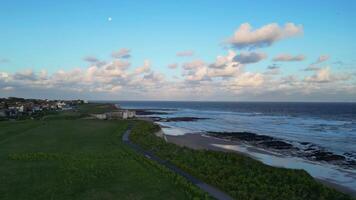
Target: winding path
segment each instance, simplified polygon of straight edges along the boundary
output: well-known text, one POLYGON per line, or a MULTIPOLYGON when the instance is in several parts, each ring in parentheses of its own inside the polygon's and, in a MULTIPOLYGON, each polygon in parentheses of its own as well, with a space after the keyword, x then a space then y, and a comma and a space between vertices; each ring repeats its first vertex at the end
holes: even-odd
POLYGON ((143 149, 139 146, 135 144, 130 141, 129 136, 131 132, 131 129, 127 129, 129 130, 126 130, 122 137, 123 142, 139 153, 143 155, 147 158, 155 161, 162 165, 163 165, 172 171, 184 177, 193 184, 209 194, 213 197, 219 200, 233 200, 233 198, 216 188, 200 180, 185 172, 179 168, 169 162, 165 160, 163 160, 156 156, 152 153, 143 149))

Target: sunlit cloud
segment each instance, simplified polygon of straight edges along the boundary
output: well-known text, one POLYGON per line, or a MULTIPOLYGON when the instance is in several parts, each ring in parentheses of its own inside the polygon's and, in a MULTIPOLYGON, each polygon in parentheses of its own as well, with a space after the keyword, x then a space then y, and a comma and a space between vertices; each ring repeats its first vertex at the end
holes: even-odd
POLYGON ((303 34, 303 25, 296 25, 293 23, 287 23, 283 26, 280 26, 276 23, 271 23, 254 30, 249 23, 244 23, 237 29, 232 37, 228 39, 228 43, 233 47, 238 49, 249 48, 249 49, 253 48, 257 48, 266 47, 270 46, 276 42, 281 40, 297 36, 303 34))
POLYGON ((295 56, 288 54, 280 54, 276 56, 273 59, 273 61, 278 62, 294 62, 301 61, 305 60, 305 56, 301 54, 299 55, 295 55, 295 56))
POLYGON ((242 52, 242 53, 238 55, 233 59, 236 61, 242 64, 248 64, 260 62, 262 60, 267 58, 267 54, 260 52, 242 52))
POLYGON ((121 48, 123 49, 120 49, 117 51, 112 52, 112 56, 113 58, 124 59, 130 58, 131 56, 130 54, 131 50, 126 48, 121 48))
POLYGON ((178 68, 178 64, 176 63, 172 63, 168 65, 169 70, 170 69, 174 69, 178 68))
POLYGON ((186 50, 184 51, 178 52, 177 51, 176 56, 181 57, 190 57, 194 55, 194 52, 191 50, 186 50))

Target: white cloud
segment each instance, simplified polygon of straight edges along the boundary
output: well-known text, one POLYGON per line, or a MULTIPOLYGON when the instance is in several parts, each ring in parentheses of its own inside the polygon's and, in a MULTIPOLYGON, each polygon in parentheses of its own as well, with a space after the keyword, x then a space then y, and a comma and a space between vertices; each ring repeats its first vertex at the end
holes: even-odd
POLYGON ((99 59, 93 56, 87 56, 83 58, 83 60, 88 62, 93 63, 99 62, 99 59))
POLYGON ((236 75, 241 72, 242 65, 237 65, 232 63, 228 63, 224 68, 213 68, 209 69, 208 74, 208 76, 212 78, 217 77, 221 77, 225 78, 228 77, 232 77, 236 75), (238 67, 239 66, 241 67, 238 67))
POLYGON ((188 81, 198 81, 207 80, 209 79, 208 74, 208 68, 205 62, 201 60, 193 60, 195 61, 188 62, 183 64, 183 68, 184 70, 183 75, 186 79, 188 81))
POLYGON ((194 55, 194 52, 191 50, 186 50, 184 51, 178 52, 177 51, 176 56, 181 57, 190 57, 194 55))
POLYGON ((318 57, 316 61, 311 64, 312 65, 316 65, 324 62, 328 60, 330 57, 329 55, 322 55, 318 57))
POLYGON ((72 94, 73 97, 78 98, 82 95, 90 95, 92 99, 98 98, 103 99, 137 99, 204 100, 208 99, 217 100, 253 100, 257 99, 270 100, 289 100, 302 99, 307 96, 318 98, 315 94, 333 97, 329 94, 343 94, 348 98, 355 97, 356 91, 354 76, 343 73, 335 73, 331 71, 331 67, 315 67, 312 75, 302 76, 306 72, 289 76, 284 76, 279 65, 273 64, 267 67, 267 70, 255 69, 251 72, 248 64, 262 60, 267 56, 262 53, 254 52, 243 52, 239 54, 230 49, 226 54, 217 56, 215 60, 211 62, 197 59, 181 64, 182 77, 179 76, 172 80, 167 80, 164 74, 156 71, 149 60, 145 60, 142 66, 132 68, 130 60, 114 58, 109 60, 90 59, 87 67, 76 68, 69 70, 60 70, 54 73, 50 73, 44 70, 39 71, 27 70, 12 73, 0 72, 0 91, 7 91, 0 94, 21 96, 42 95, 46 98, 51 98, 45 95, 52 95, 63 98, 67 94, 72 94))
POLYGON ((25 80, 23 81, 30 80, 35 80, 36 78, 34 72, 31 70, 23 70, 25 71, 16 72, 14 75, 14 79, 19 80, 25 80))
POLYGON ((2 90, 7 91, 13 91, 15 88, 11 86, 5 86, 7 87, 3 87, 2 90))
POLYGON ((259 86, 263 83, 264 79, 263 75, 259 73, 256 73, 246 72, 234 78, 230 83, 230 87, 237 89, 243 87, 255 87, 259 86))
POLYGON ((222 56, 220 55, 216 58, 215 62, 209 65, 209 71, 208 75, 213 78, 216 77, 221 77, 225 78, 227 77, 231 77, 241 72, 242 68, 243 68, 243 64, 239 63, 240 62, 235 61, 236 54, 234 51, 230 50, 226 56, 222 56))
POLYGON ((265 75, 275 75, 280 74, 280 67, 278 65, 274 64, 271 65, 267 67, 267 71, 264 72, 265 75))
POLYGON ((83 58, 83 60, 93 65, 105 65, 106 63, 107 62, 102 61, 96 57, 94 56, 87 56, 83 58))
POLYGON ((201 67, 205 67, 206 65, 206 63, 204 61, 200 60, 194 60, 189 62, 183 63, 182 67, 187 70, 201 68, 201 67))
POLYGON ((274 43, 280 40, 288 38, 297 36, 303 34, 303 25, 296 25, 293 23, 287 23, 281 28, 277 23, 273 23, 265 25, 258 29, 253 30, 251 25, 248 23, 244 23, 237 29, 232 37, 228 39, 228 43, 234 47, 239 49, 246 48, 257 48, 270 46, 274 43))
POLYGON ((124 59, 130 58, 131 56, 130 54, 131 50, 126 48, 122 48, 117 51, 112 52, 112 56, 113 58, 124 59))
POLYGON ((286 62, 301 61, 305 60, 305 56, 301 54, 299 55, 295 55, 295 56, 288 54, 280 54, 273 58, 273 61, 280 62, 286 62))
POLYGON ((0 80, 5 80, 9 79, 10 75, 8 73, 4 72, 0 72, 0 80))
POLYGON ((170 69, 174 69, 178 68, 178 64, 176 63, 171 63, 173 64, 169 64, 168 67, 170 69))
POLYGON ((331 57, 327 55, 322 55, 318 57, 317 60, 312 63, 306 68, 305 67, 304 71, 320 71, 318 70, 323 69, 319 66, 317 65, 326 61, 331 57))
POLYGON ((260 52, 243 52, 233 58, 235 59, 234 60, 242 64, 247 64, 256 63, 266 58, 267 58, 267 54, 260 52))
POLYGON ((306 83, 307 82, 322 83, 336 82, 339 81, 343 81, 347 80, 351 78, 350 75, 344 74, 332 74, 330 68, 328 67, 324 67, 326 68, 321 68, 317 70, 316 71, 314 75, 305 78, 306 83))
POLYGON ((151 64, 149 60, 145 60, 143 66, 139 67, 135 69, 133 74, 138 75, 145 73, 147 73, 151 71, 151 64))
MULTIPOLYGON (((222 55, 217 56, 215 62, 208 67, 215 68, 222 68, 226 67, 226 65, 232 62, 234 62, 234 57, 235 59, 236 53, 234 51, 230 50, 228 51, 228 55, 224 56, 220 56, 222 55)), ((236 62, 235 64, 237 64, 236 62)))

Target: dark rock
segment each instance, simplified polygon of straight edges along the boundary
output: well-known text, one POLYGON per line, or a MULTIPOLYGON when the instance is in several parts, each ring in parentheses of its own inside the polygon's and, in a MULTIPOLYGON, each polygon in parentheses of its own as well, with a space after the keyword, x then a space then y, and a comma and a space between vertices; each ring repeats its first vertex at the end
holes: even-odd
POLYGON ((246 132, 209 132, 207 133, 215 137, 229 139, 235 140, 250 141, 260 141, 273 140, 273 138, 269 136, 263 135, 259 135, 254 133, 246 132))
POLYGON ((301 145, 308 145, 312 143, 306 142, 300 142, 301 145))
POLYGON ((270 136, 263 135, 259 135, 254 133, 246 132, 208 132, 207 134, 213 137, 235 141, 240 141, 259 147, 273 151, 273 150, 285 153, 285 154, 292 155, 315 161, 324 161, 343 166, 348 168, 355 169, 356 165, 356 160, 349 158, 356 155, 352 153, 346 153, 343 155, 338 155, 324 150, 312 143, 308 142, 300 142, 301 145, 304 145, 304 148, 300 149, 292 144, 270 136), (347 155, 348 159, 345 159, 347 155))
POLYGON ((303 150, 307 152, 311 151, 315 151, 316 149, 312 147, 309 147, 306 149, 303 150))
POLYGON ((292 149, 293 147, 294 146, 290 144, 282 141, 275 140, 273 141, 264 141, 260 143, 258 143, 268 148, 279 149, 279 150, 284 149, 292 149))
POLYGON ((187 122, 191 122, 195 121, 209 119, 207 118, 188 117, 174 117, 172 118, 162 118, 158 121, 165 122, 177 122, 182 121, 187 122))
POLYGON ((165 115, 169 113, 166 112, 157 111, 143 110, 135 110, 137 116, 138 115, 165 115))
POLYGON ((337 155, 330 152, 319 150, 316 151, 312 152, 313 153, 308 156, 308 157, 312 157, 316 160, 319 161, 336 161, 345 160, 345 157, 341 155, 337 155))

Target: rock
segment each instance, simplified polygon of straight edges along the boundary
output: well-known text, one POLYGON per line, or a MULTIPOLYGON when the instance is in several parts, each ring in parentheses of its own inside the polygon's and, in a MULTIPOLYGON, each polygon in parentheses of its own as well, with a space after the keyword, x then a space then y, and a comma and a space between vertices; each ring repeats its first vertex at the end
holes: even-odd
POLYGON ((258 143, 268 148, 279 149, 279 150, 284 149, 292 149, 293 147, 294 146, 290 144, 282 141, 275 140, 273 141, 264 141, 260 143, 258 143))
POLYGON ((322 151, 323 150, 319 150, 312 152, 312 154, 308 156, 310 157, 313 157, 315 160, 320 161, 336 161, 345 160, 345 157, 341 155, 337 155, 330 152, 322 151))
POLYGON ((301 145, 308 145, 312 143, 306 142, 300 142, 301 145))
POLYGON ((274 137, 247 132, 208 132, 207 134, 213 137, 235 141, 240 141, 259 147, 269 150, 282 152, 285 154, 292 155, 315 161, 322 161, 329 162, 334 164, 343 166, 348 168, 355 169, 356 165, 356 161, 350 157, 356 155, 352 153, 346 153, 343 155, 339 155, 323 150, 319 147, 312 143, 308 142, 300 142, 299 144, 303 145, 304 148, 299 148, 290 143, 286 142, 274 137), (348 159, 345 158, 348 157, 348 159))
POLYGON ((208 119, 209 118, 205 118, 189 117, 175 117, 171 118, 162 118, 158 121, 165 122, 180 122, 178 121, 190 122, 195 121, 208 119))
POLYGON ((165 115, 169 113, 166 112, 157 111, 143 110, 135 110, 137 116, 138 115, 165 115))
POLYGON ((215 137, 219 137, 226 138, 224 139, 230 138, 234 140, 251 141, 260 141, 273 140, 273 138, 269 136, 264 135, 260 135, 248 132, 209 132, 207 133, 215 137))

